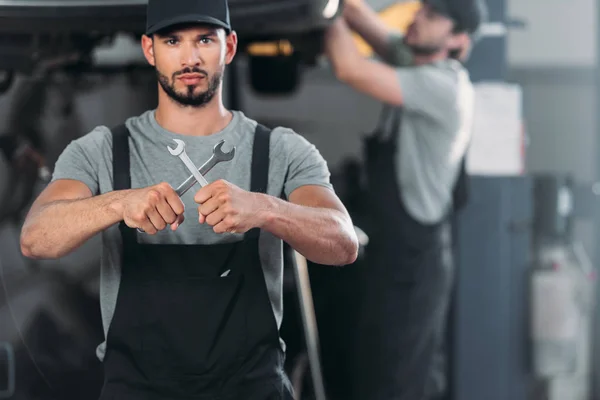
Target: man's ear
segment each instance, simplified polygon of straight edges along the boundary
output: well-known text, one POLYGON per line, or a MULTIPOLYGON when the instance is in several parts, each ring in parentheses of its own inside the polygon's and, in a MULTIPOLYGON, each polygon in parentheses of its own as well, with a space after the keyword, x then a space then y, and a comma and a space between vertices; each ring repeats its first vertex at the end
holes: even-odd
POLYGON ((231 33, 225 37, 226 45, 225 63, 228 65, 232 62, 237 52, 238 39, 237 35, 235 31, 231 31, 231 33))
POLYGON ((154 47, 154 43, 153 38, 150 37, 146 35, 143 35, 141 40, 141 44, 144 55, 146 59, 150 65, 155 66, 154 47))

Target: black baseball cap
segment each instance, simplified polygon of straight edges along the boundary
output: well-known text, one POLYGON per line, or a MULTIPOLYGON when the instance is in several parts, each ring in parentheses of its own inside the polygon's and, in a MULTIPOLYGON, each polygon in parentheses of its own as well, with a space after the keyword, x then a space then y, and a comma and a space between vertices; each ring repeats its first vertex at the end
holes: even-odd
POLYGON ((483 0, 422 0, 423 4, 428 4, 441 14, 446 16, 454 21, 460 31, 473 35, 477 33, 482 23, 486 22, 488 10, 483 0))
POLYGON ((163 29, 176 25, 190 23, 201 23, 213 25, 224 28, 229 33, 231 29, 228 2, 227 0, 148 0, 147 12, 146 35, 151 35, 163 29))

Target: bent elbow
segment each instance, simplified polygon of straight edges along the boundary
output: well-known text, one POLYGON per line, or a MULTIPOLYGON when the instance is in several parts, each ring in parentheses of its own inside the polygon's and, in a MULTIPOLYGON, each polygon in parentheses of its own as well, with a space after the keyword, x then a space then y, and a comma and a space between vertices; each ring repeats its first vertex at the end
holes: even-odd
POLYGON ((38 254, 38 250, 35 245, 36 241, 33 234, 32 234, 30 229, 24 229, 21 234, 20 239, 20 249, 23 256, 30 259, 41 259, 40 254, 38 254))
POLYGON ((359 249, 359 243, 358 238, 356 234, 352 229, 344 235, 340 237, 338 259, 336 265, 339 266, 344 266, 352 264, 358 259, 359 249))
POLYGON ((41 241, 37 237, 34 232, 30 229, 24 229, 21 234, 20 239, 20 249, 23 256, 27 258, 35 260, 48 259, 55 259, 60 258, 61 255, 57 253, 56 248, 53 252, 49 249, 45 249, 40 245, 41 241))
POLYGON ((345 63, 339 62, 338 63, 334 63, 332 66, 333 72, 337 80, 343 83, 349 84, 351 82, 352 78, 352 72, 351 68, 348 68, 345 63))
POLYGON ((358 240, 355 235, 349 242, 346 246, 345 256, 344 261, 342 265, 348 265, 352 264, 357 260, 359 252, 359 247, 358 240))
POLYGON ((30 259, 34 259, 36 257, 34 257, 30 247, 27 246, 22 243, 21 242, 20 249, 23 256, 30 259))
POLYGON ((20 249, 23 256, 30 259, 35 259, 39 258, 35 255, 34 251, 33 244, 28 235, 22 234, 20 238, 20 249))
POLYGON ((343 69, 341 70, 335 74, 337 80, 345 84, 350 85, 352 82, 352 78, 351 71, 350 73, 347 69, 343 69))

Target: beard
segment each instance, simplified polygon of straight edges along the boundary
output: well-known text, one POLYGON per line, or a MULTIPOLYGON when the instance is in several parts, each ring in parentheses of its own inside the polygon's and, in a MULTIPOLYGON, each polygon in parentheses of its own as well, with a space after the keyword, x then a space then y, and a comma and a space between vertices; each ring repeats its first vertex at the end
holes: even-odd
POLYGON ((404 40, 404 45, 416 56, 429 56, 435 54, 439 52, 443 49, 443 45, 434 43, 430 44, 415 44, 407 43, 406 38, 404 40))
POLYGON ((188 68, 174 73, 170 79, 155 68, 157 76, 157 80, 167 95, 173 100, 183 106, 197 108, 203 107, 213 99, 222 81, 223 72, 218 72, 211 76, 205 71, 198 68, 188 68), (187 90, 183 93, 179 92, 175 89, 175 83, 178 76, 184 74, 191 74, 189 73, 201 74, 205 76, 208 81, 208 88, 204 91, 200 92, 196 92, 196 85, 191 85, 187 86, 187 90))
POLYGON ((410 46, 410 48, 414 55, 419 56, 427 56, 435 54, 441 51, 441 47, 427 46, 420 46, 416 45, 418 46, 410 46))

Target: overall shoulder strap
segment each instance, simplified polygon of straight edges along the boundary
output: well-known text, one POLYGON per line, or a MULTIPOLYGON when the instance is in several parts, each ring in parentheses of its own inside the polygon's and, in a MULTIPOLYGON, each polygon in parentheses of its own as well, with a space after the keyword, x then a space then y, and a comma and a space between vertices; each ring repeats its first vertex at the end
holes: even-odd
POLYGON ((130 169, 129 136, 130 134, 128 129, 124 123, 111 130, 113 141, 112 149, 113 159, 113 186, 114 190, 125 190, 131 188, 130 169))
POLYGON ((270 142, 271 130, 263 125, 258 123, 255 130, 255 134, 253 148, 251 170, 251 192, 267 193, 268 178, 269 172, 270 146, 270 142))
POLYGON ((397 145, 398 135, 400 130, 403 111, 402 107, 397 107, 386 104, 384 104, 380 113, 376 127, 373 133, 373 137, 388 141, 393 145, 397 145))
MULTIPOLYGON (((251 180, 250 191, 255 192, 267 194, 267 190, 269 174, 270 144, 271 130, 263 125, 258 123, 256 125, 252 154, 251 173, 251 180)), ((247 238, 258 238, 260 230, 257 228, 247 232, 247 238)))
MULTIPOLYGON (((124 123, 111 129, 113 142, 112 148, 113 162, 113 190, 126 190, 131 188, 129 140, 130 132, 124 123)), ((121 220, 119 227, 123 240, 124 246, 132 246, 137 243, 136 234, 134 230, 130 228, 121 220)))

